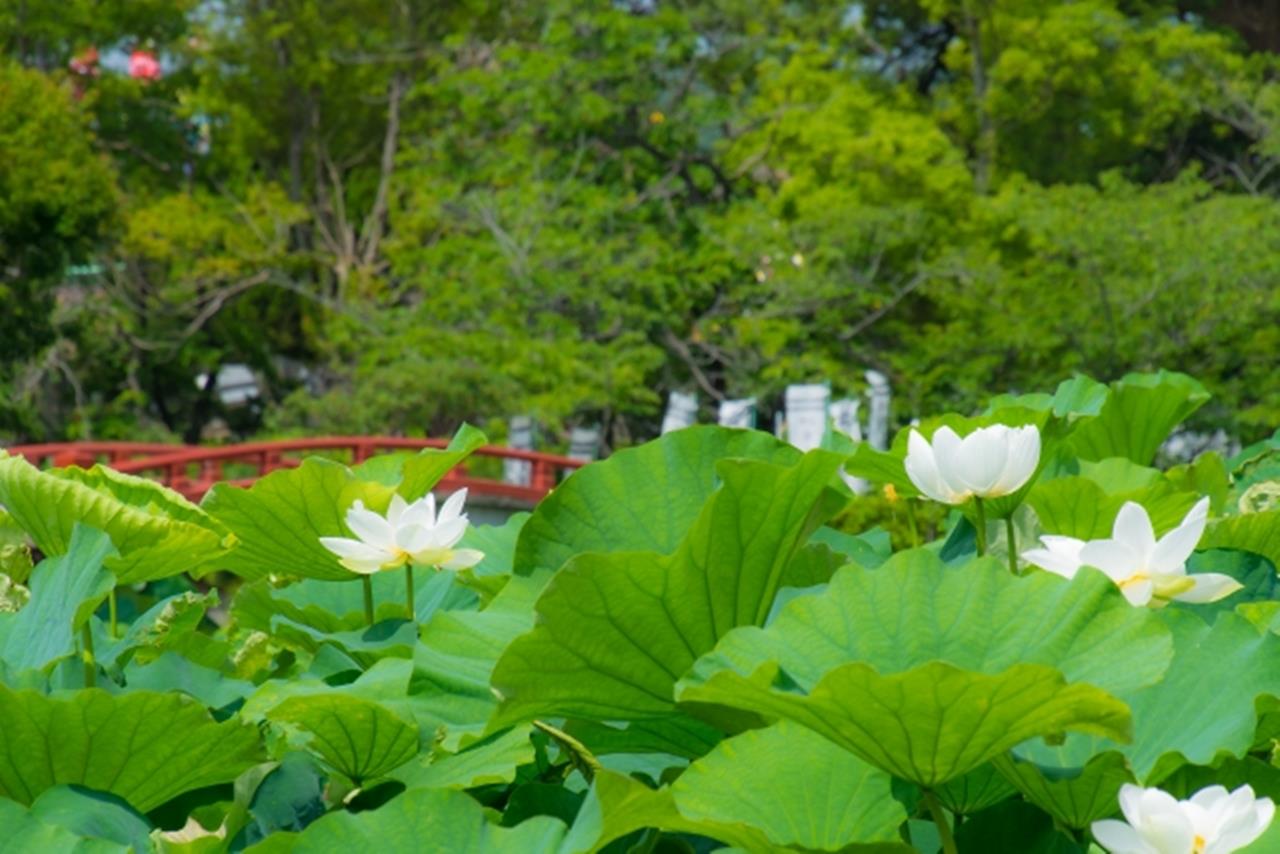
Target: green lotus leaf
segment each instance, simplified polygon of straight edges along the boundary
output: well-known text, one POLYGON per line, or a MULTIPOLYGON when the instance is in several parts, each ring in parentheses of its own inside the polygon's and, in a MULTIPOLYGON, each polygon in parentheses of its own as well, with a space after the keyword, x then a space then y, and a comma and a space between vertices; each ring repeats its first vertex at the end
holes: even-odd
POLYGON ((549 816, 558 819, 568 825, 572 824, 586 796, 586 791, 576 791, 561 784, 541 782, 535 779, 529 782, 517 782, 512 789, 503 811, 502 823, 506 826, 515 826, 537 816, 549 816))
POLYGON ((109 794, 74 786, 56 786, 43 792, 30 808, 31 815, 45 823, 62 827, 84 838, 108 841, 123 846, 131 846, 136 853, 150 850, 149 839, 151 825, 147 820, 120 798, 109 794))
POLYGON ((1027 797, 1066 824, 1080 828, 1115 811, 1115 797, 1122 783, 1136 781, 1144 785, 1162 785, 1162 780, 1185 763, 1205 765, 1245 755, 1253 743, 1258 720, 1257 700, 1280 695, 1280 638, 1262 631, 1235 613, 1219 613, 1212 626, 1193 613, 1169 610, 1161 615, 1173 631, 1175 655, 1165 677, 1154 685, 1117 693, 1129 706, 1133 716, 1134 738, 1128 745, 1071 734, 1059 747, 1032 742, 1017 747, 1010 758, 995 760, 998 767, 1027 797))
POLYGON ((838 470, 842 457, 814 450, 788 469, 760 462, 728 461, 718 466, 724 484, 707 503, 675 554, 666 557, 652 553, 583 554, 557 572, 536 604, 537 618, 533 631, 513 641, 493 672, 493 687, 503 698, 494 726, 503 726, 546 714, 609 720, 667 716, 675 710, 671 687, 698 655, 711 649, 719 638, 736 626, 764 624, 790 562, 812 533, 843 504, 843 499, 826 485, 838 470))
POLYGON ((274 836, 247 851, 288 851, 294 854, 331 854, 336 851, 376 851, 382 854, 419 854, 425 850, 444 852, 485 852, 491 854, 572 851, 564 847, 566 828, 563 822, 546 816, 536 817, 510 829, 491 822, 483 807, 469 796, 459 791, 442 789, 412 789, 375 810, 357 813, 334 812, 319 819, 294 838, 277 842, 274 836))
POLYGON ((519 535, 530 517, 529 513, 520 512, 512 514, 502 525, 470 525, 459 545, 466 548, 473 548, 483 552, 484 558, 470 571, 477 576, 503 576, 512 574, 515 560, 515 551, 519 535))
POLYGON ((956 829, 955 840, 959 851, 986 854, 993 852, 1016 852, 1020 854, 1086 854, 1087 843, 1080 843, 1055 827, 1050 817, 1025 802, 1010 800, 972 816, 956 829))
POLYGON ((1110 394, 1107 386, 1081 374, 1076 374, 1071 378, 1060 383, 1053 394, 1035 393, 1017 395, 1009 394, 995 396, 989 401, 987 409, 988 414, 1004 409, 1015 407, 1049 412, 1057 418, 1071 422, 1094 417, 1101 412, 1110 394))
POLYGON ((376 482, 396 489, 407 501, 416 500, 431 491, 444 476, 488 441, 485 433, 465 423, 457 430, 446 449, 428 448, 415 453, 395 453, 376 456, 352 467, 351 470, 357 479, 376 482))
POLYGON ((345 512, 358 499, 376 512, 384 512, 394 491, 392 487, 360 479, 346 466, 327 459, 311 456, 296 468, 280 469, 259 479, 248 489, 220 482, 206 495, 201 507, 236 536, 236 546, 212 568, 228 570, 250 580, 275 575, 349 582, 355 575, 340 565, 337 557, 319 543, 320 536, 351 537, 345 525, 345 512))
POLYGON ((464 741, 476 740, 482 734, 498 703, 490 687, 490 677, 499 658, 512 640, 531 629, 534 622, 533 603, 548 582, 551 572, 539 572, 535 576, 514 576, 491 603, 479 611, 448 611, 436 613, 420 632, 420 641, 414 650, 413 673, 408 689, 409 701, 420 726, 426 731, 442 731, 442 747, 456 751, 464 741))
POLYGON ((973 770, 939 787, 935 791, 939 801, 950 811, 962 815, 968 815, 981 811, 1002 801, 1014 794, 1017 790, 994 765, 989 763, 979 766, 973 770))
POLYGON ((223 669, 231 652, 231 645, 198 630, 208 611, 219 606, 221 599, 216 589, 206 593, 184 592, 159 601, 131 623, 123 637, 97 645, 97 660, 105 667, 122 667, 132 661, 145 664, 174 651, 204 667, 216 670, 223 669))
POLYGON ((534 762, 536 752, 530 739, 532 728, 526 725, 496 734, 469 746, 460 752, 437 757, 423 756, 398 768, 391 776, 404 783, 409 788, 470 788, 481 785, 510 782, 514 779, 517 767, 534 762))
POLYGON ((253 693, 254 687, 251 682, 226 676, 220 671, 195 663, 183 656, 173 652, 164 652, 156 658, 150 659, 143 665, 136 657, 122 670, 128 691, 179 691, 195 699, 213 711, 225 709, 253 693))
POLYGON ((233 780, 242 771, 261 760, 258 731, 237 721, 215 723, 203 706, 181 695, 138 692, 114 696, 97 689, 79 691, 63 700, 28 691, 15 691, 0 687, 0 795, 29 805, 43 792, 59 784, 75 784, 117 795, 143 814, 186 791, 233 780))
POLYGON ((834 552, 847 558, 847 562, 854 562, 866 568, 873 568, 882 564, 893 554, 889 532, 877 527, 857 535, 853 535, 825 526, 816 531, 811 539, 811 544, 824 545, 834 552))
POLYGON ((287 614, 270 617, 268 635, 282 646, 314 658, 330 654, 332 661, 340 663, 338 669, 366 668, 387 657, 410 658, 417 631, 417 625, 405 618, 403 606, 396 608, 389 606, 379 610, 380 620, 373 625, 344 631, 330 632, 322 631, 287 614))
POLYGON ((521 532, 515 557, 516 572, 526 574, 537 568, 558 569, 574 556, 584 552, 650 551, 665 554, 675 549, 697 517, 704 503, 718 485, 716 463, 727 458, 746 458, 782 464, 794 463, 801 453, 764 432, 697 426, 673 432, 638 447, 620 451, 573 474, 539 504, 521 532))
MULTIPOLYGON (((352 681, 339 681, 337 685, 313 676, 293 678, 289 680, 271 679, 259 685, 246 700, 238 714, 241 719, 251 723, 258 724, 268 719, 274 709, 290 699, 335 696, 349 697, 375 704, 393 712, 404 722, 418 721, 405 695, 412 671, 412 662, 403 658, 386 658, 377 661, 352 681)), ((430 733, 422 732, 419 742, 430 742, 430 733)))
POLYGON ((565 731, 584 745, 595 755, 631 753, 652 753, 691 759, 706 755, 724 736, 718 729, 698 720, 681 716, 674 716, 669 718, 633 721, 624 725, 587 721, 573 721, 565 725, 565 731))
POLYGON ((1141 465, 1150 465, 1158 449, 1174 428, 1206 402, 1211 397, 1200 383, 1186 375, 1162 370, 1156 373, 1127 375, 1112 385, 1110 393, 1097 417, 1082 424, 1072 433, 1068 441, 1069 448, 1083 460, 1100 460, 1110 457, 1124 457, 1141 465))
POLYGON ((1134 501, 1146 508, 1157 533, 1163 533, 1177 526, 1199 497, 1194 494, 1175 491, 1170 485, 1163 483, 1129 492, 1109 493, 1094 480, 1083 476, 1069 476, 1038 483, 1027 496, 1027 503, 1033 508, 1044 532, 1084 539, 1103 539, 1111 536, 1116 516, 1125 502, 1134 501))
POLYGON ((1252 468, 1259 464, 1269 467, 1274 461, 1271 457, 1275 452, 1280 451, 1280 427, 1270 436, 1246 447, 1226 461, 1227 468, 1234 476, 1246 478, 1253 474, 1252 468))
POLYGON ((8 581, 0 580, 0 595, 6 590, 14 590, 13 584, 25 584, 33 568, 33 558, 26 534, 3 507, 0 507, 0 573, 8 577, 8 581))
MULTIPOLYGON (((736 819, 725 822, 685 815, 678 806, 675 787, 652 789, 632 778, 612 771, 600 770, 596 774, 560 852, 597 852, 614 840, 641 829, 652 828, 674 833, 692 834, 718 840, 734 850, 766 853, 798 850, 794 847, 777 845, 759 828, 749 823, 741 823, 740 808, 728 807, 736 819)), ((839 850, 863 854, 902 854, 914 850, 899 842, 853 843, 839 850)), ((790 833, 770 820, 770 826, 779 834, 790 833)), ((782 793, 762 789, 762 796, 782 793)), ((796 836, 811 832, 797 829, 796 836)), ((700 806, 695 800, 693 812, 700 806)), ((819 833, 830 828, 818 828, 819 833)))
POLYGON ((1185 765, 1161 781, 1160 787, 1179 798, 1186 798, 1203 788, 1217 784, 1232 790, 1242 785, 1250 785, 1258 796, 1270 797, 1274 800, 1280 800, 1280 769, 1254 756, 1247 756, 1243 758, 1229 758, 1213 766, 1185 765))
POLYGON ((992 557, 950 566, 930 551, 919 549, 899 553, 874 571, 852 566, 839 570, 825 592, 800 598, 788 605, 767 628, 744 627, 731 632, 713 653, 700 661, 693 676, 729 666, 747 674, 766 661, 777 661, 784 672, 802 686, 810 686, 835 665, 864 661, 883 674, 901 672, 931 661, 944 661, 962 669, 997 675, 1015 664, 1042 664, 1059 669, 1070 682, 1087 682, 1114 694, 1155 683, 1166 671, 1174 651, 1170 632, 1154 612, 1132 608, 1103 574, 1086 570, 1070 581, 1041 571, 1018 579, 992 557))
POLYGON ((244 824, 234 836, 232 850, 240 850, 239 845, 250 846, 279 831, 299 831, 326 812, 329 807, 324 798, 327 775, 318 760, 304 750, 285 753, 280 762, 267 763, 242 775, 235 787, 235 809, 241 811, 244 824))
POLYGON ((913 782, 933 786, 955 778, 1017 743, 1011 734, 1029 725, 1052 737, 1071 729, 1125 739, 1129 720, 1124 705, 1107 694, 1155 683, 1169 664, 1172 648, 1168 630, 1155 615, 1131 607, 1101 573, 1084 572, 1069 582, 1042 572, 1016 579, 989 557, 953 568, 928 551, 916 550, 897 555, 875 571, 852 566, 838 572, 825 592, 796 599, 766 628, 741 628, 730 633, 684 677, 678 689, 679 700, 717 703, 806 724, 884 769, 913 782))
POLYGON ((1280 697, 1280 636, 1260 631, 1245 619, 1232 613, 1219 613, 1212 626, 1193 613, 1170 610, 1162 615, 1174 633, 1175 655, 1167 674, 1159 683, 1139 690, 1122 692, 1118 695, 1131 706, 1134 722, 1134 743, 1119 748, 1127 757, 1137 779, 1148 786, 1156 783, 1183 762, 1204 765, 1229 756, 1242 757, 1252 745, 1257 719, 1256 701, 1263 696, 1280 697))
MULTIPOLYGON (((404 601, 404 572, 372 575, 376 622, 372 628, 366 624, 360 585, 354 582, 338 583, 307 579, 279 588, 262 579, 240 586, 230 610, 235 628, 259 631, 287 648, 312 657, 337 650, 351 659, 351 666, 366 667, 387 656, 411 657, 418 624, 407 619, 404 601)), ((475 607, 477 594, 458 583, 454 573, 419 571, 415 573, 415 608, 418 621, 428 621, 437 610, 475 607)))
POLYGON ((138 849, 106 839, 89 839, 58 824, 45 821, 14 801, 0 799, 0 825, 4 830, 3 848, 7 851, 20 852, 57 852, 61 854, 127 854, 138 849))
POLYGON ((677 809, 671 788, 652 789, 635 779, 612 771, 604 770, 596 772, 586 798, 580 808, 562 851, 583 852, 597 852, 614 840, 641 829, 650 828, 708 836, 745 851, 771 852, 776 849, 758 829, 740 824, 719 825, 687 819, 677 809))
POLYGON ((75 524, 80 523, 106 532, 119 552, 106 563, 120 585, 154 580, 186 572, 197 574, 208 571, 211 562, 224 557, 225 530, 199 508, 163 486, 100 466, 85 470, 74 467, 41 471, 21 458, 0 454, 0 502, 46 555, 61 555, 69 549, 75 524))
POLYGON ((1086 828, 1094 821, 1116 813, 1118 793, 1123 784, 1135 782, 1124 755, 1114 751, 1106 751, 1089 757, 1082 767, 1076 764, 1079 760, 1055 751, 1053 747, 1038 744, 1027 748, 1025 757, 1012 752, 996 758, 992 762, 1010 782, 1029 800, 1066 826, 1079 829, 1086 828))
POLYGON ((111 540, 104 532, 75 524, 66 552, 45 559, 35 569, 30 580, 31 600, 18 613, 0 615, 0 659, 12 674, 24 670, 43 670, 53 663, 74 653, 81 628, 112 589, 115 578, 104 567, 104 562, 116 553, 111 540))
POLYGON ((309 736, 305 746, 357 785, 380 778, 417 756, 419 745, 417 727, 379 704, 353 696, 332 693, 290 697, 266 712, 269 720, 298 728, 309 736))
POLYGON ((1280 428, 1272 436, 1248 447, 1225 463, 1232 476, 1232 485, 1227 497, 1231 510, 1242 513, 1253 513, 1280 508, 1280 428))
POLYGON ((723 824, 742 824, 760 829, 773 844, 820 851, 841 851, 855 843, 898 842, 898 827, 907 817, 905 809, 892 795, 890 777, 802 726, 784 721, 761 730, 750 731, 721 742, 709 754, 691 764, 670 788, 678 811, 688 819, 723 824))
POLYGON ((802 724, 881 769, 923 787, 933 787, 956 778, 1035 735, 1057 738, 1072 730, 1126 740, 1131 726, 1126 706, 1096 686, 1068 683, 1057 669, 1037 664, 1017 664, 994 676, 960 669, 936 660, 900 673, 882 675, 860 661, 830 669, 807 694, 797 693, 775 663, 767 663, 748 676, 723 669, 700 681, 685 680, 680 695, 682 701, 720 704, 802 724))
POLYGON ((1076 459, 1073 466, 1078 469, 1081 476, 1096 483, 1107 493, 1135 492, 1151 488, 1164 481, 1163 473, 1157 468, 1136 463, 1126 457, 1110 457, 1099 460, 1076 459))
POLYGON ((1211 512, 1218 514, 1228 510, 1228 502, 1231 489, 1231 480, 1226 464, 1218 453, 1213 450, 1201 454, 1192 462, 1170 468, 1164 473, 1165 479, 1177 489, 1199 495, 1208 495, 1211 499, 1211 512))
POLYGON ((204 511, 177 492, 153 480, 122 473, 106 465, 96 464, 88 469, 73 466, 51 469, 47 474, 81 483, 100 492, 108 493, 125 505, 157 512, 165 518, 191 523, 202 527, 218 529, 216 524, 204 511))
POLYGON ((851 474, 877 484, 891 484, 902 497, 913 497, 922 495, 906 473, 904 462, 906 452, 904 443, 900 451, 883 451, 875 449, 868 443, 864 441, 858 443, 852 455, 845 465, 845 469, 851 474))
POLYGON ((1280 567, 1280 508, 1271 510, 1229 517, 1210 524, 1199 546, 1202 549, 1235 549, 1265 556, 1275 567, 1280 567))

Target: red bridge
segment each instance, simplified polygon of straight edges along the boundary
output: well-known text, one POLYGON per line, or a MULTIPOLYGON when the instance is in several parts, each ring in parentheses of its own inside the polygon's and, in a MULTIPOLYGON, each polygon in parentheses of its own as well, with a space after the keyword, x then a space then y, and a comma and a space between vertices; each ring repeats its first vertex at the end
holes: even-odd
MULTIPOLYGON (((214 484, 224 481, 243 486, 274 470, 298 465, 306 455, 319 454, 353 465, 383 452, 447 447, 448 440, 389 437, 321 437, 220 446, 190 446, 154 443, 118 442, 86 442, 22 445, 6 448, 10 454, 22 456, 35 465, 74 466, 87 467, 100 462, 122 472, 156 479, 193 501, 199 501, 214 484)), ((446 475, 439 487, 447 492, 466 487, 473 498, 488 499, 494 504, 532 507, 554 487, 562 475, 585 464, 583 460, 498 446, 484 446, 446 475), (512 483, 502 480, 502 463, 509 459, 528 463, 528 483, 512 483)))

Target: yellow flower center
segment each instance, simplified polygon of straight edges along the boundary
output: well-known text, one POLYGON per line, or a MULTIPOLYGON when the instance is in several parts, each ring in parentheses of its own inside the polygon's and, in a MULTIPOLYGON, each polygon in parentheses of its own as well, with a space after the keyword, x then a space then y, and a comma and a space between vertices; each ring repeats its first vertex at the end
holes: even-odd
POLYGON ((1192 854, 1203 854, 1207 843, 1204 837, 1196 834, 1193 841, 1193 845, 1192 854))
POLYGON ((1129 577, 1118 583, 1118 587, 1122 590, 1141 582, 1149 580, 1150 576, 1142 571, 1129 577))
POLYGON ((411 559, 411 555, 402 548, 395 547, 395 558, 383 564, 381 569, 392 569, 400 567, 408 563, 411 559))
POLYGON ((899 496, 896 489, 893 484, 888 483, 883 486, 883 491, 886 498, 891 504, 897 501, 899 496))

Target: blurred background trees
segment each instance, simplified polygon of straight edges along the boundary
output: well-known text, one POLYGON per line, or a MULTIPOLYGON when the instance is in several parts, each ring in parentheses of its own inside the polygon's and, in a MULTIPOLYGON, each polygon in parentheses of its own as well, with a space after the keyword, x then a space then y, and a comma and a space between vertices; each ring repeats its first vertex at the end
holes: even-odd
POLYGON ((219 423, 234 433, 300 431, 444 433, 463 418, 481 424, 529 411, 554 435, 579 420, 603 423, 613 445, 652 436, 668 390, 696 390, 703 398, 777 395, 786 383, 829 379, 838 391, 858 391, 864 367, 881 369, 895 382, 899 416, 974 405, 992 392, 1046 389, 1075 370, 1103 379, 1161 366, 1196 374, 1217 396, 1200 421, 1250 441, 1280 422, 1280 141, 1279 14, 1263 3, 994 0, 611 2, 445 0, 6 0, 0 21, 0 437, 169 437, 195 441, 219 423), (263 390, 260 405, 225 409, 214 385, 219 368, 248 364, 263 390))

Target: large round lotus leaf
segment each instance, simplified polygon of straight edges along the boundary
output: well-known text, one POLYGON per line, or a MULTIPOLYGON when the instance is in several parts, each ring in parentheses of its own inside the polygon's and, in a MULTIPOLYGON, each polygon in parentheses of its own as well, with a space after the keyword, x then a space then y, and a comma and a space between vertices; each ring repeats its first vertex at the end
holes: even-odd
POLYGON ((121 474, 101 465, 85 470, 74 467, 41 471, 20 457, 7 456, 0 452, 0 503, 46 555, 61 555, 68 551, 77 522, 106 532, 118 552, 105 564, 121 584, 160 579, 187 571, 197 574, 208 570, 211 562, 225 556, 225 530, 207 514, 171 490, 141 478, 121 474))
POLYGON ((1163 370, 1156 373, 1127 375, 1111 386, 1111 392, 1097 417, 1084 424, 1071 435, 1068 446, 1083 460, 1100 460, 1112 457, 1125 457, 1141 465, 1150 465, 1160 446, 1174 428, 1209 399, 1210 395, 1200 383, 1187 375, 1163 370))
POLYGON ((228 570, 248 579, 262 578, 272 574, 339 581, 350 580, 355 575, 340 565, 336 556, 323 547, 318 539, 323 536, 351 537, 344 520, 348 508, 358 499, 371 509, 381 512, 388 506, 394 488, 379 483, 360 480, 346 465, 314 456, 295 468, 277 470, 261 478, 247 489, 224 483, 216 484, 202 502, 203 508, 236 536, 236 546, 212 568, 228 570))
POLYGON ((379 704, 356 697, 336 694, 290 697, 267 713, 268 720, 296 727, 310 736, 306 746, 331 766, 358 784, 377 779, 417 756, 419 744, 417 727, 379 704))
POLYGON ((962 669, 934 661, 901 673, 883 676, 865 663, 855 662, 834 667, 807 693, 799 693, 775 664, 767 663, 748 677, 728 670, 716 672, 700 684, 688 684, 680 698, 690 701, 716 703, 802 724, 884 770, 918 785, 932 787, 953 780, 1023 741, 1037 736, 1060 737, 1070 730, 1117 738, 1127 738, 1130 717, 1124 704, 1091 685, 1066 683, 1059 671, 1042 665, 1015 665, 995 676, 962 669))
POLYGON ((793 600, 768 628, 743 627, 726 635, 713 652, 703 657, 677 687, 679 700, 719 704, 801 722, 883 769, 921 785, 935 786, 961 775, 1027 738, 1081 731, 1125 741, 1129 726, 1127 708, 1107 692, 1134 691, 1161 678, 1172 652, 1168 629, 1152 613, 1131 607, 1103 575, 1086 571, 1070 582, 1042 572, 1016 579, 990 558, 950 568, 932 553, 919 550, 900 554, 875 571, 852 566, 838 572, 826 592, 793 600))
POLYGON ((907 818, 905 809, 892 795, 890 777, 804 727, 785 721, 764 729, 750 731, 721 742, 709 754, 694 762, 671 787, 678 811, 687 818, 727 824, 744 824, 760 829, 772 843, 818 851, 840 851, 850 844, 898 841, 898 826, 907 818))
MULTIPOLYGON (((1047 812, 1064 825, 1079 829, 1087 828, 1091 822, 1111 815, 1116 811, 1118 794, 1122 784, 1135 782, 1122 753, 1108 751, 1090 757, 1082 768, 1042 766, 1011 753, 995 758, 994 764, 1031 802, 1047 812)), ((1045 761, 1052 748, 1038 755, 1045 761)))
POLYGON ((1080 476, 1058 478, 1040 483, 1028 494, 1027 502, 1035 511, 1044 532, 1084 539, 1103 539, 1111 536, 1115 519, 1124 503, 1134 500, 1147 510, 1156 532, 1162 534, 1178 525, 1197 500, 1195 493, 1177 491, 1164 482, 1140 489, 1110 493, 1093 480, 1080 476))
POLYGON ((1000 802, 1015 794, 1017 790, 993 764, 985 764, 937 788, 935 792, 940 802, 951 812, 967 815, 983 810, 1000 802))
MULTIPOLYGON (((459 791, 436 789, 415 789, 406 792, 375 810, 357 813, 335 811, 310 825, 285 848, 295 854, 376 851, 380 854, 420 854, 424 852, 474 852, 522 854, 562 851, 567 828, 561 821, 545 816, 534 817, 513 828, 502 827, 490 820, 482 806, 471 797, 459 791)), ((271 851, 277 850, 270 840, 256 847, 271 851)))
POLYGON ((551 715, 602 720, 662 717, 674 712, 672 686, 700 654, 709 651, 719 638, 736 626, 764 624, 793 563, 814 531, 844 504, 844 499, 826 485, 836 476, 842 457, 816 449, 788 467, 753 461, 725 461, 717 468, 724 483, 705 504, 673 555, 633 552, 579 555, 556 573, 538 600, 534 629, 511 643, 493 671, 493 686, 503 699, 495 726, 551 715))
POLYGON ((793 463, 801 454, 794 448, 760 431, 697 426, 673 432, 639 447, 623 450, 576 472, 538 505, 521 532, 515 558, 515 571, 524 574, 539 568, 558 569, 573 556, 586 552, 652 551, 663 554, 673 551, 693 523, 705 501, 720 483, 715 464, 726 458, 744 458, 783 464, 793 463))
POLYGON ((1173 655, 1171 634, 1157 614, 1130 606, 1103 574, 1086 570, 1070 581, 1042 571, 1016 578, 998 561, 988 558, 949 566, 928 550, 900 552, 878 569, 868 570, 853 565, 838 571, 824 593, 798 598, 788 605, 768 628, 742 627, 730 632, 713 652, 699 661, 694 676, 729 666, 746 673, 765 661, 775 661, 798 685, 809 688, 835 665, 863 661, 885 676, 936 661, 993 676, 1017 664, 1043 664, 1060 670, 1070 682, 1085 682, 1117 694, 1153 684, 1163 676, 1173 655))
POLYGON ((29 805, 48 788, 61 784, 74 784, 115 794, 144 813, 185 792, 235 779, 240 772, 262 760, 258 731, 236 720, 216 723, 202 705, 180 695, 139 692, 115 696, 100 690, 82 690, 63 700, 28 691, 13 691, 0 685, 0 795, 29 805))
POLYGON ((1052 746, 1035 741, 1017 747, 1010 757, 996 760, 999 768, 1031 800, 1067 825, 1082 828, 1114 811, 1115 796, 1121 784, 1134 780, 1155 786, 1185 762, 1206 766, 1227 757, 1243 757, 1253 744, 1258 718, 1256 702, 1261 697, 1280 696, 1280 637, 1260 631, 1243 618, 1231 613, 1219 613, 1211 626, 1196 614, 1169 609, 1160 615, 1172 630, 1176 652, 1164 678, 1154 685, 1118 693, 1132 710, 1134 735, 1131 743, 1123 744, 1072 734, 1062 745, 1052 746))
POLYGON ((0 850, 15 852, 57 852, 61 854, 129 854, 137 849, 110 840, 85 838, 61 825, 45 821, 16 802, 0 798, 0 826, 3 830, 3 841, 0 845, 0 850))

